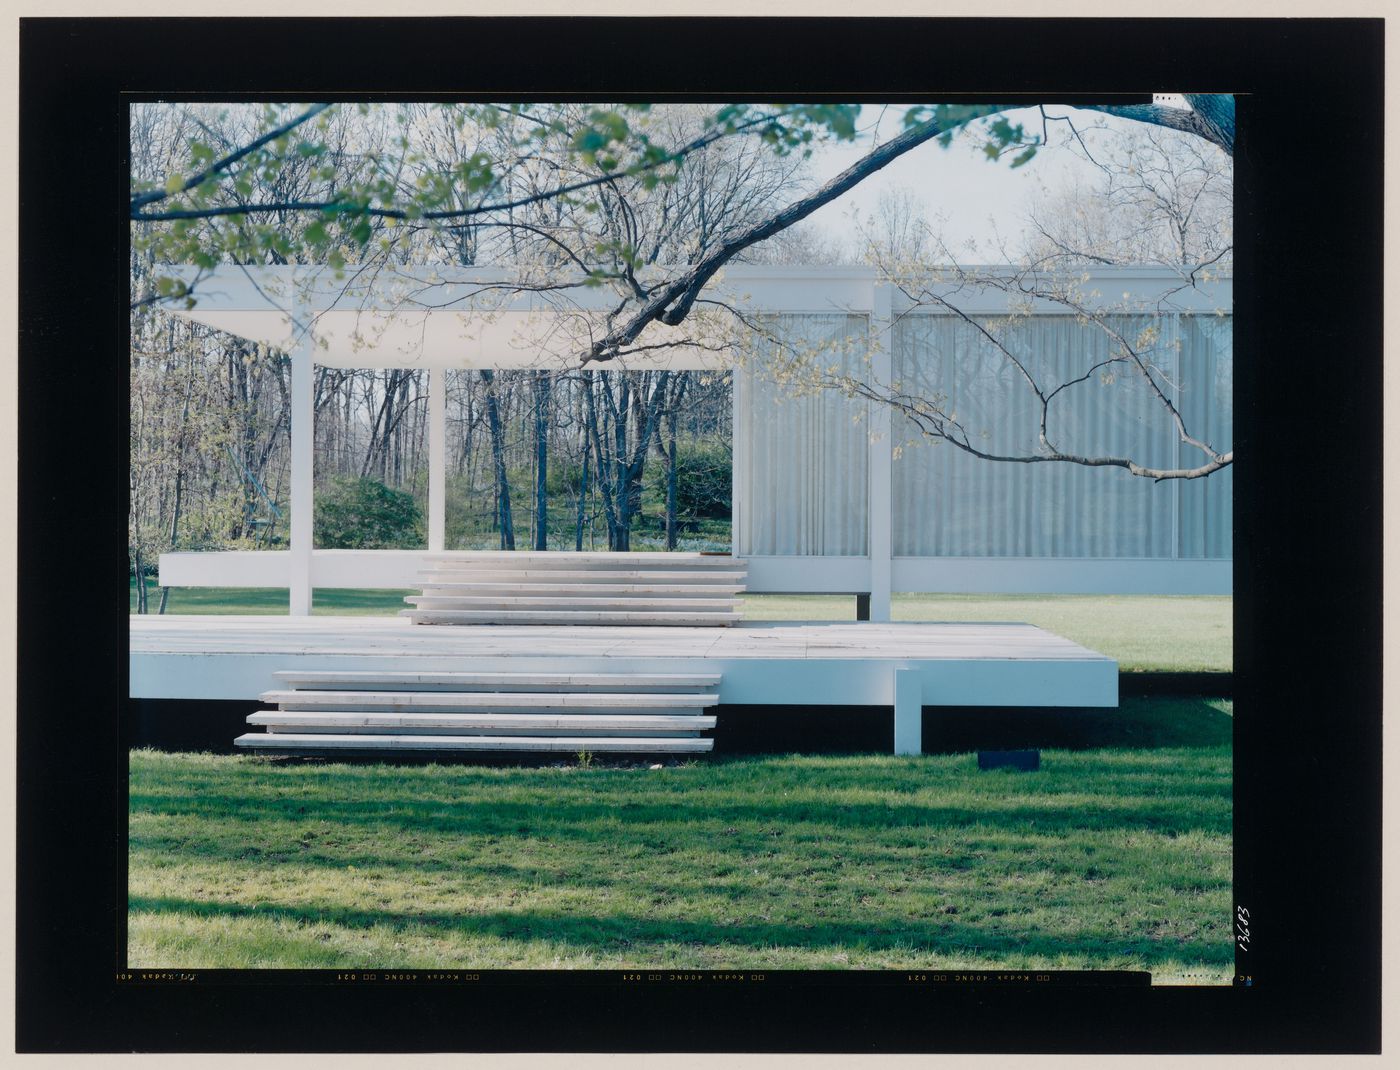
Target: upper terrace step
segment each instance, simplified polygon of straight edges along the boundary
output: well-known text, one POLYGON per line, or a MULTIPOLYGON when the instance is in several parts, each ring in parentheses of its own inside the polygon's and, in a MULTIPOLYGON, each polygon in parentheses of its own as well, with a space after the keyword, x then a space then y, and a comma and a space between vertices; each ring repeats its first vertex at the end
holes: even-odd
POLYGON ((305 671, 293 670, 273 673, 276 679, 292 689, 308 688, 323 691, 401 691, 518 692, 560 691, 620 693, 707 689, 717 687, 721 678, 719 674, 482 672, 410 672, 345 670, 305 671))
POLYGON ((708 691, 699 693, 678 692, 656 693, 632 692, 567 692, 563 691, 497 692, 297 690, 278 690, 262 693, 261 702, 278 705, 287 712, 320 709, 351 710, 436 709, 446 711, 454 710, 621 709, 649 709, 700 710, 716 704, 716 696, 708 691))
POLYGON ((589 568, 585 569, 562 569, 538 568, 512 569, 495 566, 460 570, 435 568, 420 570, 419 575, 436 581, 447 580, 461 582, 463 576, 468 574, 485 582, 529 582, 553 584, 561 582, 584 583, 615 583, 622 581, 697 585, 715 583, 743 584, 747 577, 746 571, 690 570, 658 570, 640 569, 630 566, 620 569, 589 568))
POLYGON ((740 612, 696 612, 681 610, 648 612, 634 611, 552 609, 548 610, 432 610, 406 609, 399 612, 417 624, 459 625, 464 624, 495 625, 519 624, 524 625, 579 625, 686 626, 722 626, 736 623, 743 618, 740 612))
POLYGON ((408 596, 406 602, 423 610, 608 610, 644 612, 688 611, 693 612, 732 612, 735 608, 734 598, 674 598, 561 595, 547 593, 542 596, 471 595, 467 594, 408 596))
POLYGON ((505 595, 548 596, 552 595, 567 596, 668 597, 706 598, 742 594, 746 589, 744 585, 709 582, 691 582, 671 584, 637 583, 614 583, 611 576, 599 576, 597 582, 552 582, 546 579, 518 582, 466 581, 458 580, 427 583, 422 586, 424 596, 434 597, 505 595))
POLYGON ((512 567, 582 569, 597 567, 608 568, 623 566, 646 568, 659 566, 669 568, 726 568, 743 567, 744 561, 727 554, 708 554, 677 552, 638 552, 596 553, 561 551, 468 551, 453 553, 431 553, 424 555, 424 560, 439 565, 454 567, 497 567, 508 565, 512 567))

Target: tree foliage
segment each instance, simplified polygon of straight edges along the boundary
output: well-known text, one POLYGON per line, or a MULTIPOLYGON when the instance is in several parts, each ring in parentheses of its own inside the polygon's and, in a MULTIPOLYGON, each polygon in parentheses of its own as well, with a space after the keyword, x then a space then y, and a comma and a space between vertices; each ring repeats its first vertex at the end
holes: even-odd
POLYGON ((314 521, 316 546, 329 549, 391 549, 423 544, 422 514, 411 494, 391 488, 374 479, 337 477, 317 495, 314 521))

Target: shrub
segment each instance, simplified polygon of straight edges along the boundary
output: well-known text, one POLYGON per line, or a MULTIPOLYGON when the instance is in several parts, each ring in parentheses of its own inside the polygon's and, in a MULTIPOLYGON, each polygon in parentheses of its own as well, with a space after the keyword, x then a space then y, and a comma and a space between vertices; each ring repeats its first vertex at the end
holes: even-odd
POLYGON ((318 547, 330 549, 382 549, 409 548, 422 545, 424 538, 421 513, 411 494, 390 488, 371 478, 336 477, 317 497, 315 508, 315 542, 318 547))
MULTIPOLYGON (((677 453, 677 511, 679 516, 700 519, 728 519, 732 512, 732 457, 728 450, 716 447, 680 448, 677 453)), ((657 469, 664 481, 664 466, 657 465, 657 469)))

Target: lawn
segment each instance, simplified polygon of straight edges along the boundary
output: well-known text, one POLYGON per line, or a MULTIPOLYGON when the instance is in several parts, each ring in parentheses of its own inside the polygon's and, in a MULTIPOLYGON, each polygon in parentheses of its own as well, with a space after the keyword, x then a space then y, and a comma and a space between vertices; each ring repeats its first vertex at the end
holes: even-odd
POLYGON ((1112 746, 1044 751, 1039 773, 978 772, 973 754, 732 757, 649 767, 342 764, 135 750, 130 757, 129 963, 136 967, 779 968, 969 969, 1146 968, 1159 980, 1223 983, 1233 970, 1230 918, 1232 798, 1228 700, 1125 700, 1112 746), (1153 726, 1176 725, 1167 747, 1153 726), (1121 731, 1136 719, 1143 733, 1121 731))
MULTIPOLYGON (((1015 621, 1033 624, 1117 659, 1123 671, 1230 672, 1233 666, 1233 598, 1225 596, 895 594, 891 611, 895 621, 1015 621)), ((853 596, 819 595, 750 595, 745 598, 745 619, 854 620, 855 608, 853 596)))
MULTIPOLYGON (((255 615, 285 615, 288 611, 288 590, 284 588, 179 588, 171 587, 166 613, 172 614, 255 615)), ((402 589, 379 590, 363 589, 322 589, 314 591, 312 614, 365 616, 376 615, 393 615, 405 607, 404 596, 422 593, 418 590, 402 589)), ((149 579, 147 586, 150 613, 154 613, 159 605, 159 587, 149 579)), ((134 577, 129 580, 130 612, 136 612, 136 585, 134 577)))
MULTIPOLYGON (((1123 671, 1231 671, 1233 662, 1232 599, 1228 596, 932 595, 895 595, 893 619, 935 621, 1025 621, 1115 658, 1123 671)), ((166 612, 213 614, 286 614, 286 589, 172 588, 166 612)), ((745 620, 853 620, 856 609, 853 595, 747 595, 744 600, 745 620)), ((404 607, 403 596, 417 592, 406 590, 349 590, 321 589, 314 592, 313 613, 336 615, 392 615, 404 607)), ((148 593, 152 610, 159 604, 159 590, 152 585, 148 593)), ((135 609, 135 581, 131 585, 131 610, 135 609)))

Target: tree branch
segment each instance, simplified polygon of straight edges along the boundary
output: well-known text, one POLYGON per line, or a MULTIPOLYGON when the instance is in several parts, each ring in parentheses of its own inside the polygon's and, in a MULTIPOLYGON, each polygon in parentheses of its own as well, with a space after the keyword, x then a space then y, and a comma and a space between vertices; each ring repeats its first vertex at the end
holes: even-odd
POLYGON ((1235 137, 1234 98, 1228 95, 1186 95, 1192 109, 1169 108, 1154 104, 1138 105, 1078 105, 1084 108, 1152 125, 1164 127, 1196 135, 1215 144, 1232 157, 1235 137))
POLYGON ((732 237, 718 244, 682 275, 657 291, 627 323, 594 343, 582 360, 583 364, 611 359, 618 349, 633 342, 648 324, 656 320, 672 327, 682 323, 702 289, 726 262, 745 249, 787 228, 848 191, 869 176, 912 149, 949 131, 1011 107, 1007 105, 991 105, 944 128, 930 120, 881 145, 812 193, 790 204, 764 221, 745 228, 732 237))
POLYGON ((902 413, 927 436, 947 442, 969 454, 984 460, 1015 463, 1064 463, 1090 467, 1119 467, 1136 476, 1158 481, 1201 478, 1231 465, 1233 461, 1233 451, 1215 455, 1207 462, 1194 468, 1165 469, 1142 465, 1126 457, 1081 455, 1053 450, 1039 454, 1000 454, 981 450, 971 444, 964 435, 960 437, 950 433, 948 425, 962 429, 941 412, 929 411, 925 400, 906 395, 887 395, 859 381, 852 381, 847 388, 855 395, 891 407, 902 413))
MULTIPOLYGON (((132 200, 130 219, 142 221, 161 221, 209 218, 283 211, 337 211, 355 215, 399 219, 461 219, 494 212, 507 211, 552 199, 622 178, 648 172, 678 161, 720 139, 738 134, 752 127, 773 121, 785 114, 780 112, 702 136, 660 159, 634 169, 618 170, 511 201, 453 210, 443 210, 412 213, 402 209, 378 208, 346 202, 313 202, 295 201, 221 206, 202 209, 182 209, 154 212, 137 212, 142 204, 168 197, 164 191, 152 191, 148 201, 132 200)), ((275 130, 229 158, 230 163, 281 133, 275 130)), ((217 163, 196 178, 200 181, 219 167, 217 163)), ((199 182, 192 178, 180 192, 193 187, 199 182)), ((297 122, 311 117, 312 111, 297 122)))
POLYGON ((163 218, 157 215, 136 215, 137 208, 166 199, 173 193, 183 193, 197 186, 210 176, 222 171, 232 164, 245 157, 263 145, 284 135, 330 107, 331 103, 322 103, 314 106, 300 116, 272 130, 232 153, 214 162, 207 168, 188 179, 175 191, 160 189, 131 195, 130 209, 134 218, 163 218))

